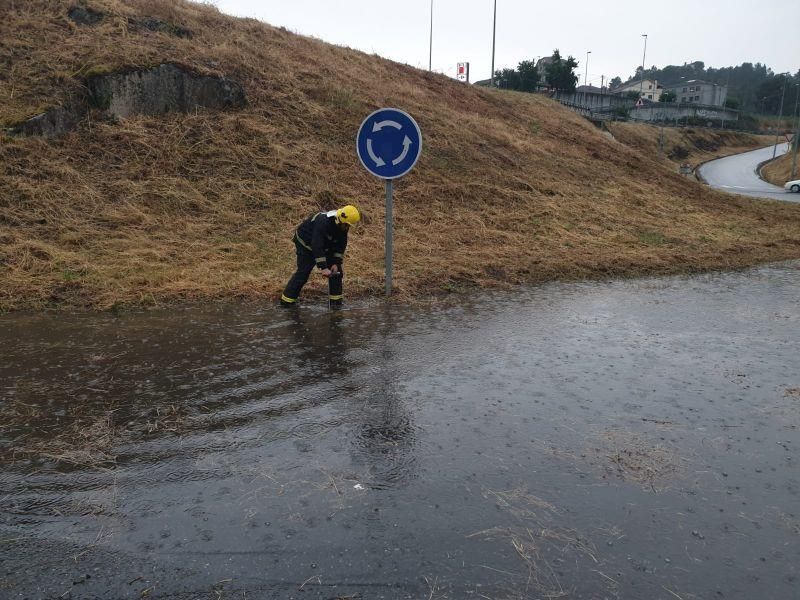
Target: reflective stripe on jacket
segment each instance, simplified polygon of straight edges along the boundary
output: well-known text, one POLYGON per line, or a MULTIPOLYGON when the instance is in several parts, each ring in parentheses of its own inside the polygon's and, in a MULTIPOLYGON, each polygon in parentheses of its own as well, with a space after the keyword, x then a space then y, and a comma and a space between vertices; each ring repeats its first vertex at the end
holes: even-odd
POLYGON ((298 228, 295 235, 295 242, 313 255, 317 267, 325 270, 329 258, 333 258, 332 263, 341 265, 347 244, 348 238, 348 232, 339 228, 335 221, 336 211, 316 213, 304 221, 298 228))

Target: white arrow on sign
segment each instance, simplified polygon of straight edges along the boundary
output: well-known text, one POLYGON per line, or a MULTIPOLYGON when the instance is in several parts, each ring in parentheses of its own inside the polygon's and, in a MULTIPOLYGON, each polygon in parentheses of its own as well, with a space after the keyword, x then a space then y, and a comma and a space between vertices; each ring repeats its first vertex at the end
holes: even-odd
POLYGON ((386 165, 385 161, 375 154, 372 143, 372 139, 367 139, 367 150, 370 157, 375 163, 378 168, 386 165))
POLYGON ((376 133, 380 131, 385 127, 392 127, 398 130, 402 130, 402 125, 394 121, 390 120, 384 120, 386 121, 376 122, 373 127, 372 132, 376 133))
POLYGON ((409 152, 410 147, 413 143, 411 139, 406 135, 403 143, 404 149, 400 156, 391 163, 395 166, 401 163, 407 156, 409 152))

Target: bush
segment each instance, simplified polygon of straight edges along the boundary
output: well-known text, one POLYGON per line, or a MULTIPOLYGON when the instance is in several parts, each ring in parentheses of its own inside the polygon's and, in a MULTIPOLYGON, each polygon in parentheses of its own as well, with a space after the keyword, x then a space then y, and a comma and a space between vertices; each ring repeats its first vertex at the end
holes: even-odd
POLYGON ((626 119, 630 116, 630 108, 625 106, 618 106, 614 108, 613 114, 618 117, 626 119))
POLYGON ((689 157, 689 153, 688 149, 684 147, 679 145, 675 145, 669 153, 668 158, 672 160, 683 160, 689 157))

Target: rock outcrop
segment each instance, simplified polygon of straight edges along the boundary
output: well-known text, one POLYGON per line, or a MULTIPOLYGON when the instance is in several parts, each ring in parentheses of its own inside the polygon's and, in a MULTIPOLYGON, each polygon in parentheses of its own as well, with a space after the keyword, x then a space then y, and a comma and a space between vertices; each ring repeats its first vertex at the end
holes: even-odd
POLYGON ((87 82, 92 104, 114 116, 124 118, 137 114, 155 115, 170 112, 189 112, 198 108, 213 109, 243 108, 247 103, 245 94, 239 83, 223 78, 197 75, 175 64, 164 64, 151 69, 118 73, 92 77, 87 82))
POLYGON ((12 127, 7 132, 13 135, 56 137, 72 129, 85 115, 90 107, 102 110, 106 115, 118 118, 125 118, 137 115, 157 115, 172 112, 189 112, 198 109, 237 109, 247 106, 246 96, 241 85, 227 78, 198 75, 182 67, 172 64, 163 64, 151 69, 119 72, 90 77, 86 82, 88 96, 64 106, 56 107, 12 127))
MULTIPOLYGON (((134 29, 145 29, 154 32, 160 32, 180 38, 191 38, 192 34, 191 30, 185 27, 166 21, 152 17, 147 17, 135 18, 128 18, 128 27, 134 29)), ((69 9, 67 16, 78 25, 91 26, 95 25, 103 21, 105 14, 101 12, 82 6, 76 6, 69 9)))
POLYGON ((80 6, 72 7, 68 12, 68 17, 74 22, 80 25, 94 25, 102 21, 104 13, 80 6))
POLYGON ((86 108, 78 104, 74 105, 55 107, 14 126, 9 131, 10 135, 55 137, 62 135, 76 126, 86 113, 86 108))
POLYGON ((192 38, 192 32, 187 28, 175 24, 150 17, 138 19, 129 19, 129 25, 155 32, 160 32, 180 38, 192 38))

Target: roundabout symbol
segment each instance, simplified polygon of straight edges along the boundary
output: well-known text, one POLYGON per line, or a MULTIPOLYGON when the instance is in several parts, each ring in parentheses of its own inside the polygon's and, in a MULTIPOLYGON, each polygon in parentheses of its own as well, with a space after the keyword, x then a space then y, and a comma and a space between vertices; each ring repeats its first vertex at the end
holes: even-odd
POLYGON ((419 127, 413 118, 402 110, 388 108, 376 111, 367 117, 360 127, 357 138, 357 153, 364 167, 375 176, 387 180, 397 179, 408 173, 415 165, 421 153, 422 147, 422 137, 419 127))

